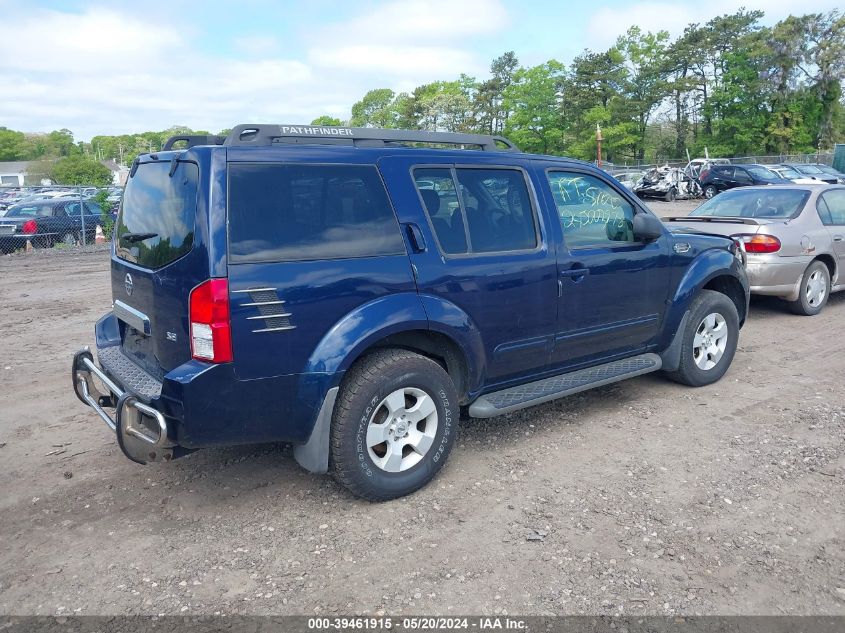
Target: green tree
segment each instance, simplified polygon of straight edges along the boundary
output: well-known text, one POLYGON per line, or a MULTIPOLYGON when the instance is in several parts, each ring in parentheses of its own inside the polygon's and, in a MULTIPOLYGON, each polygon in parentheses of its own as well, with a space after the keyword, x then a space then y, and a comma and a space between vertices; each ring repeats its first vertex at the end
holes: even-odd
POLYGON ((5 127, 0 127, 0 161, 10 161, 21 160, 26 157, 26 151, 25 144, 26 140, 25 135, 21 132, 10 130, 5 127))
POLYGON ((316 126, 341 126, 344 124, 342 120, 338 118, 327 115, 322 115, 311 121, 311 125, 316 126))
POLYGON ((505 134, 523 150, 547 154, 561 153, 564 148, 565 120, 562 115, 561 100, 564 76, 564 65, 555 60, 550 60, 546 63, 530 68, 517 70, 514 74, 512 82, 503 90, 502 109, 511 113, 504 129, 505 134))
POLYGON ((616 47, 625 58, 626 76, 622 83, 625 99, 623 103, 629 117, 635 120, 637 139, 633 148, 634 158, 639 159, 645 158, 647 129, 653 112, 666 96, 667 88, 663 67, 669 35, 665 30, 657 33, 643 33, 639 27, 634 26, 629 29, 626 34, 618 39, 616 47))
POLYGON ((88 156, 76 155, 61 158, 53 165, 52 177, 58 184, 69 185, 82 185, 105 186, 111 184, 112 180, 109 169, 96 160, 88 156))
POLYGON ((509 51, 492 60, 490 68, 491 77, 477 85, 473 85, 471 92, 473 127, 476 131, 487 134, 501 134, 505 127, 510 112, 504 105, 504 93, 512 83, 519 66, 518 58, 513 51, 509 51))
POLYGON ((393 91, 386 88, 371 90, 359 101, 352 106, 350 123, 351 127, 367 127, 388 128, 395 127, 396 113, 394 106, 395 95, 393 91))

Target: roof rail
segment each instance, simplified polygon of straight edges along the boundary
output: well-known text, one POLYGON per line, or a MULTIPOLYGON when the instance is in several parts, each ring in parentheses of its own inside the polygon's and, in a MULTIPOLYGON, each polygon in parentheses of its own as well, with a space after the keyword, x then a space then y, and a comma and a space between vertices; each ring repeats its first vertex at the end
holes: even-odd
POLYGON ((175 135, 167 139, 163 146, 161 151, 168 151, 172 150, 174 145, 178 142, 184 141, 186 145, 183 149, 189 149, 196 146, 203 145, 222 145, 226 139, 226 136, 208 135, 175 135))
POLYGON ((360 147, 384 147, 410 145, 416 144, 457 146, 462 149, 468 146, 485 151, 520 151, 513 143, 503 137, 478 134, 371 128, 359 128, 305 125, 242 124, 234 127, 226 139, 224 145, 233 146, 266 146, 276 144, 311 144, 344 145, 360 147))

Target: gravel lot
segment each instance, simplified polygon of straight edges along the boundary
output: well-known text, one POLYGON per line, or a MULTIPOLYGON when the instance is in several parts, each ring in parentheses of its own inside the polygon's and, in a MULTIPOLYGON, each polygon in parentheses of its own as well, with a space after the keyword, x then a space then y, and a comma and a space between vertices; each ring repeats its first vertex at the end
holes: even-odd
MULTIPOLYGON (((0 405, 0 614, 435 614, 696 614, 845 614, 845 294, 835 295, 821 316, 806 319, 789 314, 777 300, 755 300, 733 367, 719 384, 694 391, 652 374, 496 419, 465 421, 451 459, 432 485, 406 499, 375 505, 354 499, 327 477, 308 475, 295 464, 288 446, 273 445, 202 451, 174 463, 139 466, 124 459, 106 426, 72 394, 69 372, 70 355, 84 344, 92 344, 92 323, 109 309, 108 260, 101 250, 7 256, 0 258, 0 330, 3 342, 0 405)), ((695 203, 653 203, 659 215, 686 213, 695 203)))

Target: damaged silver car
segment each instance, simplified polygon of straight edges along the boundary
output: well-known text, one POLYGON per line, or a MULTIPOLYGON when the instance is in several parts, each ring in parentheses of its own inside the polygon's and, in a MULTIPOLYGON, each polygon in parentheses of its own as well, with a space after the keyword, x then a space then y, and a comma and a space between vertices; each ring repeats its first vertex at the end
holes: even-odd
POLYGON ((653 168, 645 172, 633 188, 634 193, 641 198, 658 198, 669 202, 679 199, 692 199, 700 197, 702 193, 701 187, 697 180, 687 175, 683 169, 667 166, 653 168))

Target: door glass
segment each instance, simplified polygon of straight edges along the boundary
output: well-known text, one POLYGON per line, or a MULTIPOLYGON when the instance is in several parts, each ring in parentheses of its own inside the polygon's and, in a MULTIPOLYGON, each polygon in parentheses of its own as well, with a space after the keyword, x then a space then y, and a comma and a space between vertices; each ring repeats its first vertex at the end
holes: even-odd
POLYGON ((534 249, 537 245, 537 233, 533 210, 523 172, 511 169, 459 169, 456 172, 465 213, 470 240, 471 251, 479 253, 502 252, 534 249))
POLYGON ((591 246, 618 246, 635 242, 633 231, 634 207, 608 184, 593 176, 579 173, 559 171, 551 171, 546 173, 557 209, 567 247, 572 248, 591 246))
POLYGON ((468 252, 465 226, 450 168, 421 168, 413 171, 416 186, 424 205, 442 252, 448 254, 460 254, 468 252))
POLYGON ((825 193, 820 200, 818 206, 820 211, 826 207, 826 213, 820 214, 824 223, 830 225, 845 225, 845 190, 833 190, 825 193))

